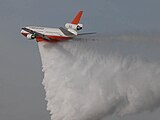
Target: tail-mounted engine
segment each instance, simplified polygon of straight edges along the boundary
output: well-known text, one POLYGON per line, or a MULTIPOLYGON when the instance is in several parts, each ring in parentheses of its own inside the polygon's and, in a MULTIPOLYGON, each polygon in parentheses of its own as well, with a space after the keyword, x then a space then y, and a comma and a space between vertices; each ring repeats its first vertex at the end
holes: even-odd
POLYGON ((83 28, 83 24, 76 24, 78 25, 70 23, 66 23, 65 26, 68 30, 69 29, 76 30, 77 31, 82 29, 83 28))

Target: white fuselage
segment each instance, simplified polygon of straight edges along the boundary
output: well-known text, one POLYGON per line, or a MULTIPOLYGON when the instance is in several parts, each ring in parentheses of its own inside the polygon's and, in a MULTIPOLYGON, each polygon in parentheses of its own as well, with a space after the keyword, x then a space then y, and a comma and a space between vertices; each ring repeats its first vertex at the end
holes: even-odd
MULTIPOLYGON (((60 36, 69 37, 67 36, 58 28, 53 28, 41 27, 31 26, 27 26, 29 27, 25 27, 27 28, 42 34, 49 36, 60 36)), ((27 32, 23 30, 22 29, 21 33, 27 33, 25 34, 29 33, 27 32)))
MULTIPOLYGON (((26 28, 36 32, 44 35, 53 40, 51 42, 53 41, 54 42, 62 41, 71 39, 76 36, 72 36, 66 35, 66 34, 62 32, 63 31, 58 28, 52 28, 42 27, 30 26, 26 26, 28 27, 24 27, 26 28)), ((29 39, 35 39, 31 37, 32 35, 32 34, 24 30, 21 30, 21 34, 22 34, 29 39)), ((45 40, 41 37, 35 37, 37 41, 43 41, 45 40)))

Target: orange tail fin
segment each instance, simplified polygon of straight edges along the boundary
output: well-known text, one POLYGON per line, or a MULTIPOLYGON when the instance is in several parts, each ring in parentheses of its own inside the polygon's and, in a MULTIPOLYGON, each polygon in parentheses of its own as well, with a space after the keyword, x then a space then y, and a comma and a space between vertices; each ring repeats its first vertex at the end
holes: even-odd
POLYGON ((76 16, 71 23, 74 24, 78 24, 80 20, 83 13, 83 11, 79 11, 76 16))

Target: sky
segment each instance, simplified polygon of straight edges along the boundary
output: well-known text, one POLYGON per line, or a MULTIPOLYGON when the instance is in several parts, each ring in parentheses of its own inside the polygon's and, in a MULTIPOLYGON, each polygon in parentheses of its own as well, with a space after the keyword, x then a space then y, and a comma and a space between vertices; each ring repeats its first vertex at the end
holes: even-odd
MULTIPOLYGON (((101 1, 69 0, 65 1, 61 0, 45 0, 47 1, 39 0, 0 0, 0 119, 7 120, 26 120, 30 119, 39 120, 43 119, 48 120, 50 119, 49 113, 46 109, 45 94, 43 87, 41 83, 43 78, 43 76, 40 57, 37 44, 33 41, 29 41, 25 38, 21 36, 20 32, 21 28, 28 25, 43 26, 54 27, 58 27, 63 26, 66 22, 70 22, 76 13, 80 10, 84 10, 84 15, 81 21, 84 25, 84 30, 81 32, 92 32, 112 34, 124 33, 133 32, 160 32, 160 23, 159 25, 160 17, 159 13, 160 9, 160 0, 99 0, 101 1)), ((123 119, 151 120, 150 119, 158 120, 160 111, 159 109, 157 112, 151 113, 146 112, 135 116, 128 116, 123 119)), ((108 118, 111 120, 119 118, 114 117, 108 118)))

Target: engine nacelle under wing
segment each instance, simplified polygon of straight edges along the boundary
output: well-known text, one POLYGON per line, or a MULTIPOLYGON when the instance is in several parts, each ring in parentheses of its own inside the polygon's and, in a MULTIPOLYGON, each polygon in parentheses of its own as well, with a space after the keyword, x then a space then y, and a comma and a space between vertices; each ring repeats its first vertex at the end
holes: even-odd
POLYGON ((27 37, 29 40, 35 39, 37 37, 33 34, 28 34, 27 37))

